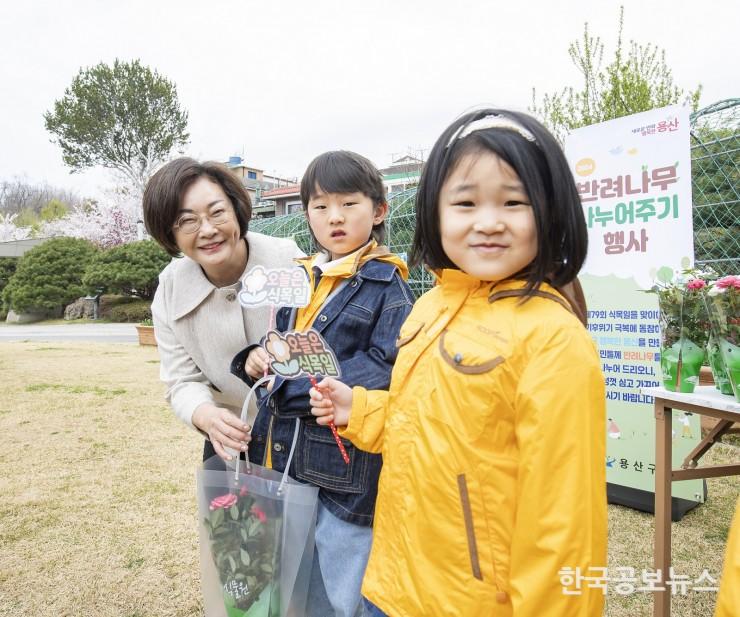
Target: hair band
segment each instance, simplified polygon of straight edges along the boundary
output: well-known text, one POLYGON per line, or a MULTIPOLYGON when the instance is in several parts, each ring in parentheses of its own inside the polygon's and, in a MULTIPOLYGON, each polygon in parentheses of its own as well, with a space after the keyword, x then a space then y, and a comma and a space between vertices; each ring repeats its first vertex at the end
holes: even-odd
POLYGON ((514 131, 530 142, 537 143, 534 135, 527 129, 517 122, 507 117, 501 115, 493 114, 484 117, 471 122, 458 128, 448 141, 446 148, 448 148, 456 141, 464 138, 477 131, 496 128, 506 130, 514 131))

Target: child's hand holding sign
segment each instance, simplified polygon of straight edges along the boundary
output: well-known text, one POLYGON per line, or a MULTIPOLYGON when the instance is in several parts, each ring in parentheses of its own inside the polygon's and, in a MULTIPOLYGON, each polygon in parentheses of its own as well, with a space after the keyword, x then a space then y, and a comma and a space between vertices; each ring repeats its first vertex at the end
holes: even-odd
POLYGON ((249 376, 256 380, 263 376, 269 367, 270 358, 262 347, 255 347, 249 354, 245 363, 244 369, 249 376))

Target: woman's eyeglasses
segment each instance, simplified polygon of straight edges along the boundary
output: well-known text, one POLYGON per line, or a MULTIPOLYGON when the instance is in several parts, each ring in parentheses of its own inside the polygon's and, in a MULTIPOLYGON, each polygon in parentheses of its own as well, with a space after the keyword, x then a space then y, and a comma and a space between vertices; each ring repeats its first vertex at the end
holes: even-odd
POLYGON ((231 220, 230 212, 225 209, 219 208, 208 214, 199 216, 194 214, 186 214, 177 219, 174 228, 186 234, 191 234, 196 232, 201 228, 203 217, 207 218, 209 223, 213 226, 217 226, 222 225, 231 220))

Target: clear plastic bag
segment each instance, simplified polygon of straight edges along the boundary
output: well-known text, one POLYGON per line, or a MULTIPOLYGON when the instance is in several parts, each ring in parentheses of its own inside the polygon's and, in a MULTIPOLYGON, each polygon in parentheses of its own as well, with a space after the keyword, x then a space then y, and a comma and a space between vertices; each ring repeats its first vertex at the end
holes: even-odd
POLYGON ((252 464, 248 474, 244 461, 240 461, 241 468, 235 476, 234 470, 225 469, 222 459, 214 457, 204 463, 203 468, 197 472, 202 582, 206 617, 283 617, 304 615, 313 554, 318 491, 316 487, 298 483, 272 470, 252 464))
MULTIPOLYGON (((314 538, 318 501, 318 488, 292 480, 287 473, 294 450, 299 427, 296 419, 296 430, 286 470, 282 473, 235 458, 234 466, 228 467, 217 455, 205 461, 197 476, 202 585, 206 617, 304 617, 314 552, 314 538)), ((243 417, 254 391, 263 379, 254 385, 243 406, 243 417)))

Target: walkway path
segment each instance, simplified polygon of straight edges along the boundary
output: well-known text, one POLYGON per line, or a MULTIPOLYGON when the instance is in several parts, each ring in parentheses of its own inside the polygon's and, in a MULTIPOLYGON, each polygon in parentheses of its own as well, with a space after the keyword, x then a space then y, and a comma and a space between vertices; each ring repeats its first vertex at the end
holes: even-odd
POLYGON ((0 326, 0 343, 10 341, 88 341, 133 343, 138 341, 137 333, 134 324, 107 323, 99 324, 40 325, 30 324, 16 325, 8 324, 0 326))

